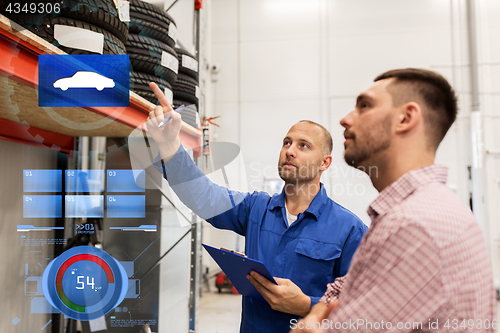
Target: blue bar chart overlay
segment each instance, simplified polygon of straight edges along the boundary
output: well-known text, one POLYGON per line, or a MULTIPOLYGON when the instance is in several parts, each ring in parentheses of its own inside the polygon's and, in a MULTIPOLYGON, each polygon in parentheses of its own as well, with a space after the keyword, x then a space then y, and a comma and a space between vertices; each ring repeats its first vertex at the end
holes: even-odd
POLYGON ((64 227, 36 227, 32 225, 17 225, 17 231, 20 232, 39 231, 45 231, 60 230, 64 230, 64 227))
POLYGON ((110 230, 133 231, 137 231, 152 232, 156 232, 157 230, 157 226, 155 225, 141 225, 138 227, 125 227, 127 226, 119 227, 109 227, 110 230))

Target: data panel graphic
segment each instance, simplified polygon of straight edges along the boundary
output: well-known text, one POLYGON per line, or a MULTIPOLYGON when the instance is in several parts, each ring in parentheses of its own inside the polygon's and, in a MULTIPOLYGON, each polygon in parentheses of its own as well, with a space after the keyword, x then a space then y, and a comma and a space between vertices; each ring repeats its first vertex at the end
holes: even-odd
POLYGON ((23 170, 23 192, 62 192, 62 170, 23 170))
POLYGON ((145 192, 145 174, 144 170, 107 170, 107 192, 145 192))
POLYGON ((126 295, 129 285, 127 273, 120 263, 103 250, 90 246, 79 246, 68 250, 51 262, 44 271, 42 278, 42 287, 44 295, 49 303, 65 315, 76 320, 88 321, 102 317, 122 302, 126 295))
POLYGON ((107 195, 107 218, 145 218, 145 195, 107 195))
POLYGON ((65 170, 65 188, 66 192, 85 193, 89 192, 92 193, 99 193, 104 191, 104 170, 65 170))
POLYGON ((23 218, 58 218, 62 217, 62 195, 23 195, 23 218))
POLYGON ((65 217, 82 218, 84 217, 89 218, 102 218, 104 215, 104 195, 65 195, 65 217))

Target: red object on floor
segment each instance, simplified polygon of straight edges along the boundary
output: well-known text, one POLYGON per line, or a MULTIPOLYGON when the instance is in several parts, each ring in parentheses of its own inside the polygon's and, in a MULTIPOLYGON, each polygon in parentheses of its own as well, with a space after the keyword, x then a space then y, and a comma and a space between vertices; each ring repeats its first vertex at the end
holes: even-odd
POLYGON ((224 289, 231 289, 232 292, 234 287, 234 290, 236 290, 229 279, 227 277, 225 273, 221 272, 222 273, 217 274, 215 282, 217 288, 219 293, 221 293, 221 290, 224 289))

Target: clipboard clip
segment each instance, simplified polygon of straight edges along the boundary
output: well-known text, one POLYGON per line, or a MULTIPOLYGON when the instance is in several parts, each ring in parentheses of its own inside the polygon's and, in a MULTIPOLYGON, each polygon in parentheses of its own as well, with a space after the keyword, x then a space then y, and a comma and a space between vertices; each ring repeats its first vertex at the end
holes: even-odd
POLYGON ((233 253, 243 257, 247 258, 249 257, 245 255, 245 254, 237 252, 236 251, 224 248, 221 247, 220 249, 225 251, 233 253))

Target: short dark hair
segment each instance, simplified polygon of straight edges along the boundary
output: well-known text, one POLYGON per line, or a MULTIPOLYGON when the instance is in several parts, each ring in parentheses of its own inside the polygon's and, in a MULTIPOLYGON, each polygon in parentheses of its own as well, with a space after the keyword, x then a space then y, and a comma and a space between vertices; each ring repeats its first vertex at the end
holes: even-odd
POLYGON ((307 120, 302 120, 298 122, 300 123, 304 123, 303 122, 311 124, 317 126, 322 130, 324 137, 325 141, 323 144, 323 151, 325 155, 329 155, 332 153, 333 149, 333 141, 331 135, 327 129, 323 126, 313 121, 307 120))
POLYGON ((437 148, 449 129, 456 119, 458 108, 456 95, 453 89, 446 79, 441 75, 433 71, 423 69, 407 68, 405 69, 397 69, 388 71, 376 77, 374 82, 390 78, 395 78, 394 82, 389 85, 388 89, 393 98, 393 103, 397 106, 412 101, 425 103, 424 108, 428 109, 428 113, 424 111, 424 121, 427 125, 426 132, 430 138, 430 142, 437 150, 437 148), (404 89, 395 94, 393 90, 404 89))

